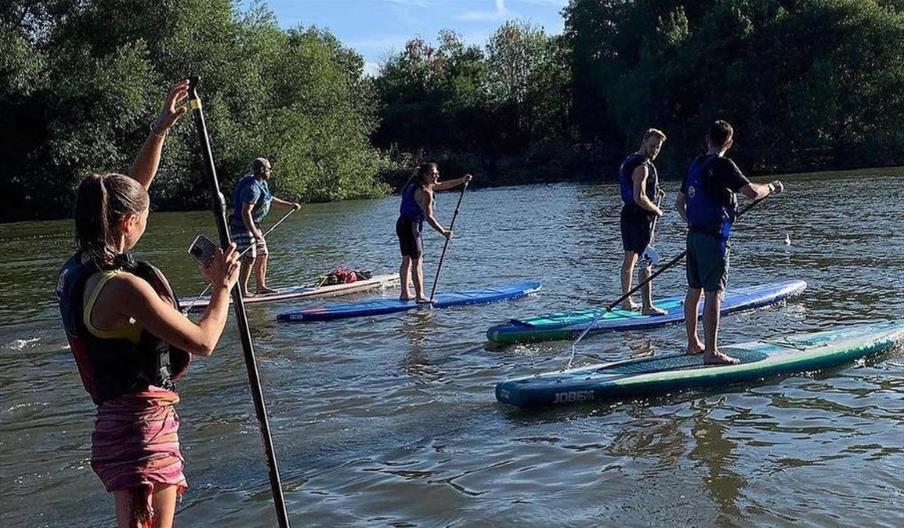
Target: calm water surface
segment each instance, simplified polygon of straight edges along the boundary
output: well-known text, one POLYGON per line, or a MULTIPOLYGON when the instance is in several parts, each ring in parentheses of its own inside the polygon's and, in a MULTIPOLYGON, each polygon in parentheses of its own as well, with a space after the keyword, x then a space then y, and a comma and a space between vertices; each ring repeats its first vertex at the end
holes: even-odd
MULTIPOLYGON (((617 295, 620 257, 617 192, 613 186, 551 185, 473 191, 466 195, 439 289, 502 284, 524 278, 542 279, 543 292, 525 300, 445 310, 305 325, 276 323, 276 314, 290 305, 252 307, 249 311, 291 518, 295 526, 902 526, 904 522, 904 354, 899 350, 849 367, 718 393, 699 392, 529 413, 495 403, 492 386, 500 379, 563 367, 571 348, 567 342, 493 349, 485 343, 484 329, 507 318, 609 300, 617 295)), ((56 270, 71 250, 69 221, 0 225, 0 497, 0 526, 109 526, 114 504, 88 466, 93 406, 82 388, 55 313, 52 294, 56 270)), ((788 180, 787 193, 756 208, 736 229, 730 284, 744 285, 789 278, 806 279, 810 289, 786 305, 724 318, 721 339, 728 342, 904 316, 904 178, 874 170, 831 176, 806 176, 788 180)), ((267 527, 275 523, 263 455, 236 331, 231 323, 213 357, 196 360, 180 385, 183 453, 190 487, 177 511, 180 526, 267 527)), ((271 235, 271 285, 295 283, 339 264, 389 272, 398 265, 394 226, 397 198, 306 207, 271 235)), ((185 249, 197 232, 216 233, 209 213, 153 214, 139 253, 166 271, 178 292, 189 296, 204 286, 185 249)), ((675 351, 683 341, 683 329, 672 327, 654 331, 590 336, 579 345, 581 364, 675 351)), ((678 215, 670 212, 662 223, 658 247, 666 258, 683 249, 678 215)), ((665 273, 654 287, 662 295, 683 291, 683 267, 665 273)), ((430 277, 442 246, 439 236, 426 234, 430 277)), ((449 222, 456 193, 438 197, 439 216, 449 222)), ((666 184, 670 203, 678 184, 666 184)))

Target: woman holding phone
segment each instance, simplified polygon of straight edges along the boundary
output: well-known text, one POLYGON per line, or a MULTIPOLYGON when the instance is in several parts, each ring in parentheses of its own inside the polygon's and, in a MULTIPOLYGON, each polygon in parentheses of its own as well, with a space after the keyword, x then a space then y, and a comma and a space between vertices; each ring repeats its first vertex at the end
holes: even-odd
POLYGON ((209 266, 201 266, 201 272, 214 286, 210 304, 196 325, 178 311, 178 302, 163 274, 149 263, 136 261, 130 253, 144 233, 149 213, 148 190, 156 174, 168 129, 187 111, 181 104, 187 96, 188 80, 181 81, 172 88, 160 117, 151 125, 150 132, 128 174, 91 174, 80 183, 76 200, 75 227, 78 250, 62 267, 57 289, 63 323, 82 381, 98 408, 92 440, 91 467, 115 498, 118 527, 172 527, 177 496, 187 488, 178 438, 179 419, 173 406, 180 400, 174 382, 188 367, 189 355, 210 356, 220 337, 227 317, 229 292, 238 279, 239 269, 234 244, 224 251, 217 249, 209 266))

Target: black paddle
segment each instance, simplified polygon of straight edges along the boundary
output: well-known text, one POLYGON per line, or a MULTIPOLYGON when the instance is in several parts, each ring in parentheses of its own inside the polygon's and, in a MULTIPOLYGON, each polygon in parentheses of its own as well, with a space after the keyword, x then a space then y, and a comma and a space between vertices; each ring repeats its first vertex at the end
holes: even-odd
MULTIPOLYGON (((440 260, 439 261, 432 288, 430 297, 430 301, 433 302, 442 266, 451 237, 451 236, 446 238, 440 260)), ((469 182, 465 182, 462 189, 451 221, 449 227, 449 231, 453 230, 456 219, 459 213, 463 197, 468 186, 469 182)))
MULTIPOLYGON (((269 476, 279 527, 288 528, 289 523, 276 460, 262 391, 241 289, 235 286, 232 290, 233 304, 243 349, 250 387, 265 449, 269 471, 269 476)), ((194 76, 190 78, 189 99, 201 145, 208 182, 212 200, 212 209, 217 224, 221 246, 224 250, 231 242, 226 222, 225 201, 220 191, 202 107, 197 91, 200 77, 194 76)))
MULTIPOLYGON (((662 273, 676 264, 687 255, 687 249, 659 268, 646 279, 605 307, 605 310, 597 314, 586 328, 582 332, 572 345, 572 350, 570 358, 566 368, 570 368, 574 359, 577 345, 592 328, 597 321, 607 313, 612 311, 618 305, 630 296, 662 273)), ((738 212, 735 218, 736 220, 751 209, 766 199, 769 195, 754 201, 738 212)))

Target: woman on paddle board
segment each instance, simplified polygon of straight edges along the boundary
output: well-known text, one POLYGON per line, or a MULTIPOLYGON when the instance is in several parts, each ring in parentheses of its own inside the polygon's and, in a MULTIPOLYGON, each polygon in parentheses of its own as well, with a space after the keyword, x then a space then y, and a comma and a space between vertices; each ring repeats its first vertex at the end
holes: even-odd
POLYGON ((56 289, 63 323, 84 386, 98 407, 92 439, 91 467, 115 498, 117 526, 127 528, 172 525, 177 497, 187 488, 178 436, 179 418, 173 406, 180 400, 173 381, 186 371, 190 354, 209 356, 219 340, 227 318, 229 292, 238 279, 239 267, 234 244, 224 252, 218 250, 211 264, 200 271, 214 284, 210 305, 196 325, 179 312, 178 301, 162 273, 147 262, 137 261, 130 253, 145 231, 149 209, 148 189, 156 174, 166 133, 187 109, 179 104, 187 97, 188 80, 175 84, 158 119, 154 124, 128 174, 91 174, 80 183, 76 200, 75 225, 78 250, 62 267, 56 289))
POLYGON ((453 233, 441 225, 434 216, 434 191, 450 189, 470 181, 472 177, 469 173, 461 178, 440 182, 437 163, 424 163, 417 168, 401 190, 400 214, 396 224, 396 233, 399 241, 402 258, 400 269, 401 291, 400 299, 404 301, 416 298, 417 302, 424 303, 431 302, 424 294, 423 281, 423 251, 422 232, 424 220, 439 233, 448 239, 453 233), (413 296, 409 286, 414 267, 413 279, 416 297, 413 296))

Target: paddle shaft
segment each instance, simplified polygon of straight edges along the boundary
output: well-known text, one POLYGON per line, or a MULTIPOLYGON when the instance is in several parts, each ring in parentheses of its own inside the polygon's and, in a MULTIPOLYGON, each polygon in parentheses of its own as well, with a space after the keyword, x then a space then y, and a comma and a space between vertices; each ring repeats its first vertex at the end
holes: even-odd
MULTIPOLYGON (((655 238, 655 233, 659 216, 654 216, 651 227, 650 241, 649 246, 652 245, 655 238)), ((657 188, 657 199, 656 204, 657 208, 661 208, 661 202, 664 195, 664 192, 657 188)))
MULTIPOLYGON (((610 312, 618 305, 662 273, 676 264, 687 255, 687 250, 685 250, 662 266, 645 280, 641 282, 617 299, 608 305, 603 312, 600 312, 582 332, 572 346, 572 354, 568 364, 569 368, 574 358, 574 351, 576 346, 593 327, 596 322, 606 313, 610 312)), ((768 195, 754 201, 738 212, 735 218, 736 220, 768 197, 768 195)))
MULTIPOLYGON (((439 278, 443 263, 451 237, 451 235, 446 238, 440 260, 439 261, 431 291, 430 300, 433 302, 439 278)), ((456 220, 460 210, 461 203, 469 182, 465 182, 457 202, 456 208, 449 226, 449 231, 452 231, 456 220)))
MULTIPOLYGON (((183 313, 188 313, 191 309, 209 290, 213 286, 209 282, 206 288, 186 307, 182 309, 183 313)), ((263 235, 263 238, 270 234, 273 230, 289 217, 289 216, 297 210, 293 208, 288 211, 284 216, 267 230, 263 235)), ((239 259, 247 253, 254 245, 248 245, 250 246, 238 254, 239 259)))
MULTIPOLYGON (((269 478, 279 527, 288 528, 289 523, 265 405, 251 337, 242 295, 241 288, 233 287, 232 292, 233 304, 242 345, 250 388, 266 454, 269 472, 269 478)), ((231 242, 226 222, 225 201, 219 187, 203 110, 197 91, 200 78, 195 76, 190 79, 189 92, 189 100, 202 150, 203 159, 212 200, 212 209, 217 225, 221 246, 224 250, 231 242)))

